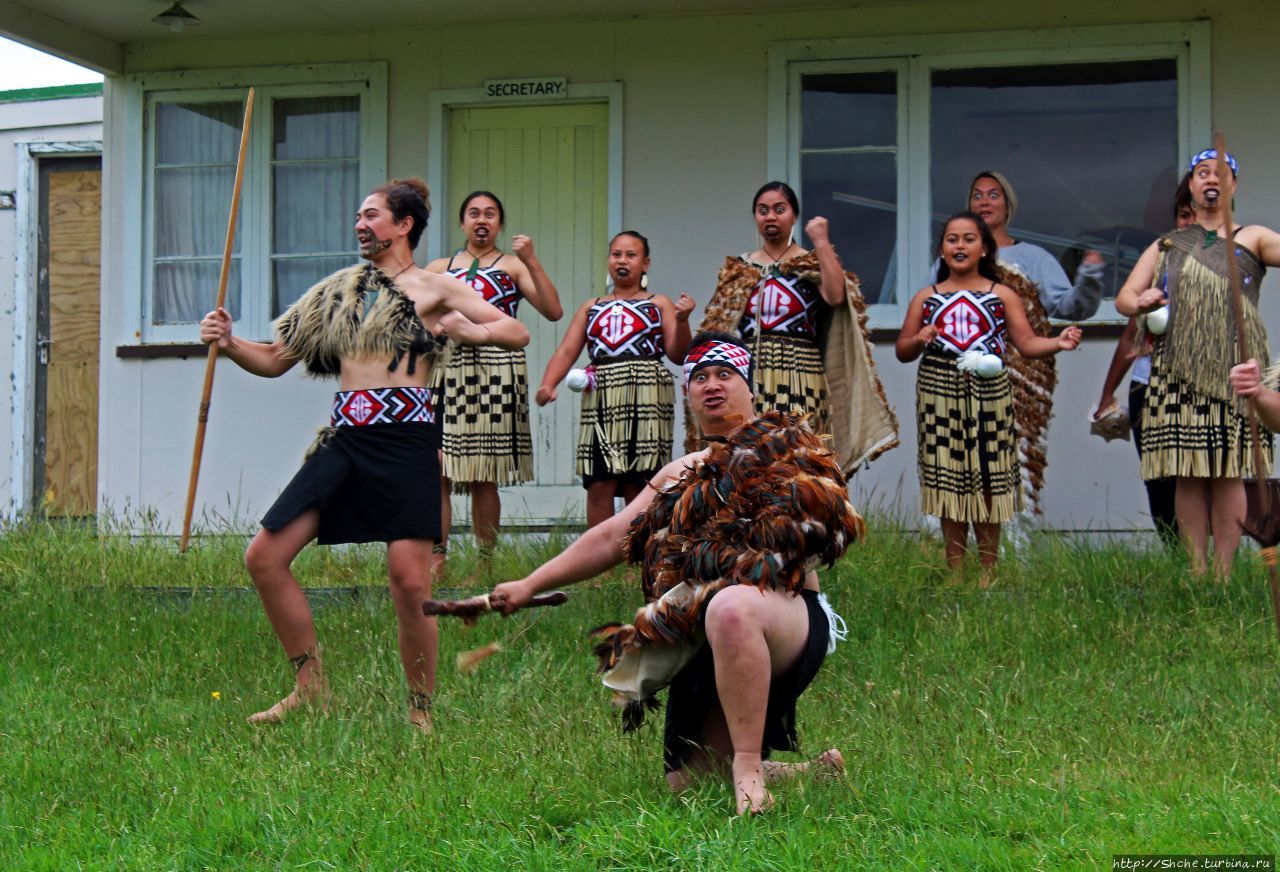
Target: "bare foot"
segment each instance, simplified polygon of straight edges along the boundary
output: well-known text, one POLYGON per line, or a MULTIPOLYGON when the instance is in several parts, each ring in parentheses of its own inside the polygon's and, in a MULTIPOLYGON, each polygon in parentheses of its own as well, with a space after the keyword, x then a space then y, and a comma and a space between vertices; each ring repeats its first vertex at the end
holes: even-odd
POLYGON ((988 589, 995 585, 997 574, 994 567, 983 567, 980 572, 978 582, 978 589, 988 589))
POLYGON ((764 761, 763 766, 767 783, 772 784, 789 779, 813 770, 822 775, 834 778, 844 774, 844 762, 840 750, 832 748, 824 752, 814 760, 797 763, 770 761, 764 761))
POLYGON ((291 693, 268 709, 254 714, 248 717, 247 722, 254 725, 280 724, 294 711, 301 708, 316 708, 323 712, 328 712, 330 695, 327 684, 323 679, 310 681, 306 687, 296 687, 291 693))
POLYGON ((410 706, 408 712, 408 723, 426 735, 430 735, 433 731, 433 724, 430 712, 426 710, 410 706))
POLYGON ((819 771, 831 777, 839 777, 844 774, 845 768, 842 754, 837 748, 831 748, 821 754, 814 762, 819 771))
POLYGON ((759 758, 752 760, 744 761, 734 760, 732 775, 736 798, 736 815, 757 814, 769 811, 774 806, 774 798, 765 785, 765 772, 759 758))

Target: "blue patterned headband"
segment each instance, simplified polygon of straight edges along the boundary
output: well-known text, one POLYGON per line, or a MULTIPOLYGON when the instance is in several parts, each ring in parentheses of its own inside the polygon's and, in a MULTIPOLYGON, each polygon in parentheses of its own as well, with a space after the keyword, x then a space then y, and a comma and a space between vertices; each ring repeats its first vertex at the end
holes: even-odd
MULTIPOLYGON (((1210 148, 1201 151, 1192 157, 1189 166, 1189 171, 1193 171, 1197 165, 1207 160, 1216 160, 1218 156, 1216 149, 1210 148)), ((1238 165, 1236 160, 1230 153, 1226 153, 1225 159, 1233 174, 1238 177, 1239 173, 1238 165)))

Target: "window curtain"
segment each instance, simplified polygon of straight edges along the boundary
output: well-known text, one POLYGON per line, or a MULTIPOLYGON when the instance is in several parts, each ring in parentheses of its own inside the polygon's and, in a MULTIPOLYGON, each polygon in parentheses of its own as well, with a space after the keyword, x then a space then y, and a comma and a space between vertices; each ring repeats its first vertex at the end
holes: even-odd
POLYGON ((355 213, 360 204, 359 175, 360 116, 358 96, 277 99, 273 104, 272 185, 271 317, 276 317, 318 279, 356 261, 353 226, 355 213))
MULTIPOLYGON (((243 106, 238 102, 212 102, 208 103, 158 103, 155 115, 155 172, 154 176, 152 322, 158 324, 197 323, 215 302, 240 133, 243 106)), ((240 307, 239 235, 238 231, 228 283, 227 308, 238 318, 240 307)))

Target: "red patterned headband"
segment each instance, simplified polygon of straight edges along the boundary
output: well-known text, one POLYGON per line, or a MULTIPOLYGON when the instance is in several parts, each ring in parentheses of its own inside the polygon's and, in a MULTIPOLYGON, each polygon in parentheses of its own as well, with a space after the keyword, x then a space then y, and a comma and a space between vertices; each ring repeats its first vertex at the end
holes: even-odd
POLYGON ((742 346, 724 341, 714 340, 696 346, 690 350, 686 356, 683 367, 685 384, 689 383, 694 372, 708 366, 722 365, 732 367, 751 386, 750 372, 752 363, 751 354, 742 346))

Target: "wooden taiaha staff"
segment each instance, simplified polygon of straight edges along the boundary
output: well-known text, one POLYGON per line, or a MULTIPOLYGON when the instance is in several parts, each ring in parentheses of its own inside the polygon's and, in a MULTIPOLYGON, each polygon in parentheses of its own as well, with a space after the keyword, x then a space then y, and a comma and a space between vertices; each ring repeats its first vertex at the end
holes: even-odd
MULTIPOLYGON (((497 610, 500 606, 495 605, 491 595, 480 595, 460 600, 439 600, 429 599, 424 602, 422 607, 425 616, 451 616, 460 617, 467 626, 474 625, 481 614, 497 610)), ((534 595, 523 608, 558 606, 568 601, 568 594, 562 591, 552 591, 534 595)))
MULTIPOLYGON (((1271 512, 1271 496, 1264 470, 1264 458, 1257 415, 1253 404, 1250 400, 1246 405, 1249 433, 1254 464, 1257 507, 1256 522, 1244 521, 1241 528, 1259 543, 1261 557, 1268 570, 1270 590, 1277 633, 1280 639, 1280 580, 1278 576, 1276 538, 1274 525, 1265 523, 1271 512)), ((1226 191, 1225 180, 1235 176, 1226 160, 1225 136, 1219 131, 1213 140, 1216 153, 1216 171, 1221 191, 1224 239, 1238 358, 1241 364, 1250 358, 1245 326, 1242 288, 1236 255, 1230 193, 1226 191)))
MULTIPOLYGON (((179 548, 181 553, 188 549, 194 504, 197 488, 218 352, 218 343, 214 342, 209 345, 192 460, 182 531, 179 548)), ((234 241, 248 140, 254 105, 255 91, 251 86, 247 94, 227 229, 221 266, 215 309, 221 309, 225 303, 231 257, 234 241)))

